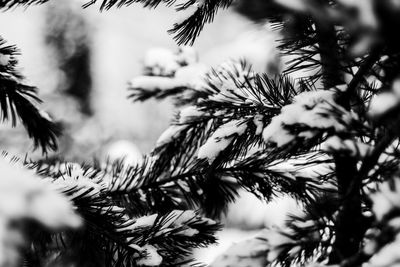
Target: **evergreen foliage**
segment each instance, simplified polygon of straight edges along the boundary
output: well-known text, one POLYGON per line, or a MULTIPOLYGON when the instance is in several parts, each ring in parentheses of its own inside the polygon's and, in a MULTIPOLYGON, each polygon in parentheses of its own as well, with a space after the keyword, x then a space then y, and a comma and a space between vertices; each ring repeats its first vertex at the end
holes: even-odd
POLYGON ((16 126, 18 116, 26 129, 29 135, 34 141, 35 148, 40 146, 45 153, 49 149, 53 150, 57 148, 57 137, 60 133, 59 126, 53 122, 45 112, 41 111, 35 106, 35 102, 40 104, 41 100, 36 96, 37 88, 24 84, 23 81, 24 77, 16 70, 17 61, 16 57, 19 53, 15 46, 7 45, 4 39, 0 37, 0 95, 1 120, 4 121, 10 120, 13 126, 16 126))
MULTIPOLYGON (((136 166, 128 166, 120 162, 88 166, 64 162, 60 160, 35 162, 4 156, 18 168, 33 170, 74 207, 73 214, 79 214, 85 225, 77 230, 71 225, 62 225, 71 228, 54 233, 45 221, 36 219, 36 224, 26 235, 29 242, 20 258, 8 266, 29 265, 38 266, 55 264, 85 266, 198 266, 190 257, 192 248, 207 246, 216 241, 213 235, 221 226, 215 221, 237 197, 239 188, 243 188, 267 201, 284 194, 294 197, 303 206, 303 211, 289 216, 285 227, 268 229, 255 238, 247 255, 232 256, 237 250, 228 251, 224 258, 234 262, 223 261, 218 266, 242 266, 238 258, 250 259, 251 266, 395 266, 399 264, 399 207, 400 199, 399 164, 400 54, 398 40, 393 36, 399 24, 400 7, 393 1, 371 0, 345 1, 295 0, 291 1, 277 0, 258 3, 262 8, 254 11, 243 2, 237 8, 257 21, 268 21, 282 36, 278 48, 287 60, 283 73, 272 77, 266 74, 255 73, 246 62, 228 62, 207 71, 202 69, 189 48, 183 48, 173 56, 173 71, 157 64, 145 66, 145 75, 132 79, 128 96, 134 101, 171 98, 179 111, 170 126, 160 137, 152 153, 136 166)), ((35 88, 22 84, 22 77, 15 70, 16 47, 8 46, 0 39, 0 99, 3 120, 11 119, 14 124, 18 114, 37 147, 56 149, 55 141, 58 130, 29 100, 38 101, 35 88)), ((195 7, 195 12, 171 29, 178 44, 193 44, 206 23, 211 23, 218 10, 231 6, 234 2, 229 0, 177 1, 138 0, 134 1, 100 1, 102 10, 138 3, 151 7, 163 4, 174 7, 179 11, 195 7)), ((1 1, 0 8, 9 8, 19 5, 41 4, 46 1, 1 1)), ((84 6, 90 6, 98 1, 90 1, 84 6)))

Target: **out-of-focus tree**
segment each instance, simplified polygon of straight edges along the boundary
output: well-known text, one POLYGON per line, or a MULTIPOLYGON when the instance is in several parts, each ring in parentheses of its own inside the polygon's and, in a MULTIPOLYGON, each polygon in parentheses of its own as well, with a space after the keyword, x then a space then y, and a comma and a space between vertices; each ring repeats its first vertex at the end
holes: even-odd
POLYGON ((60 76, 58 87, 58 91, 74 98, 78 101, 80 108, 80 112, 86 115, 92 115, 92 110, 90 98, 91 94, 92 81, 90 63, 91 63, 90 38, 90 28, 89 24, 75 9, 77 8, 76 4, 66 1, 59 1, 56 3, 49 3, 46 13, 46 33, 45 40, 55 59, 60 70, 60 76))

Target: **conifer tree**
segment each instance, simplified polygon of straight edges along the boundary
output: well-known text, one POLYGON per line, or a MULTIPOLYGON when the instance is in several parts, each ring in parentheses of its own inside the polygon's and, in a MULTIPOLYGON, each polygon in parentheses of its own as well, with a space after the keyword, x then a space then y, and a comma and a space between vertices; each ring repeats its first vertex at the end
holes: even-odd
MULTIPOLYGON (((104 166, 96 164, 86 165, 52 160, 32 161, 3 155, 12 166, 1 170, 1 178, 15 177, 24 172, 27 179, 48 185, 48 190, 56 194, 61 210, 71 214, 71 220, 51 221, 40 204, 28 205, 33 189, 21 191, 20 212, 13 214, 0 202, 0 248, 12 249, 17 256, 2 261, 3 266, 17 266, 23 264, 30 266, 66 265, 87 266, 192 266, 197 264, 190 257, 191 249, 215 242, 214 232, 221 226, 215 222, 242 187, 267 201, 283 194, 291 196, 301 204, 302 211, 288 217, 285 227, 266 229, 255 238, 232 248, 214 262, 214 266, 399 266, 400 230, 399 130, 400 90, 400 48, 395 33, 400 23, 400 7, 396 1, 384 0, 325 1, 321 0, 250 1, 259 6, 255 10, 245 1, 239 3, 239 9, 256 21, 268 23, 282 35, 278 48, 286 60, 283 72, 274 76, 254 72, 248 63, 239 61, 225 63, 206 71, 191 48, 181 46, 178 52, 154 51, 145 62, 144 75, 133 79, 130 84, 130 98, 135 101, 171 98, 179 111, 171 125, 160 137, 152 153, 136 166, 128 166, 120 162, 112 162, 104 166), (28 240, 24 246, 8 242, 7 229, 16 230, 28 240)), ((57 127, 31 101, 38 101, 35 88, 24 84, 23 77, 15 70, 17 49, 0 40, 0 102, 2 119, 16 121, 18 116, 37 145, 45 151, 56 148, 57 127)), ((180 11, 192 8, 194 12, 170 30, 179 45, 192 45, 207 23, 211 23, 218 10, 236 4, 231 0, 91 0, 85 8, 100 2, 101 11, 138 2, 149 8, 165 4, 180 11)), ((16 1, 0 1, 0 9, 7 9, 20 5, 45 4, 45 0, 20 0, 16 1)))

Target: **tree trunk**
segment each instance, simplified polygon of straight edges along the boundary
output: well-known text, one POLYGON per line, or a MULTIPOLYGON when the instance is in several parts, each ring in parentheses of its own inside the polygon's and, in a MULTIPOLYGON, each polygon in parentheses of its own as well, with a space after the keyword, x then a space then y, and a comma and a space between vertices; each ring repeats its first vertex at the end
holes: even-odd
MULTIPOLYGON (((357 178, 357 160, 351 156, 335 155, 336 175, 338 186, 338 195, 340 206, 335 227, 335 239, 329 261, 330 264, 335 264, 354 255, 358 252, 361 241, 363 237, 363 227, 361 227, 363 219, 361 209, 360 183, 357 178)), ((317 22, 316 29, 319 40, 319 45, 322 68, 323 87, 327 90, 344 83, 343 78, 343 74, 340 63, 339 52, 339 47, 337 43, 336 33, 333 25, 325 24, 321 24, 317 22)), ((350 99, 346 97, 339 100, 340 104, 346 109, 350 109, 350 99)))

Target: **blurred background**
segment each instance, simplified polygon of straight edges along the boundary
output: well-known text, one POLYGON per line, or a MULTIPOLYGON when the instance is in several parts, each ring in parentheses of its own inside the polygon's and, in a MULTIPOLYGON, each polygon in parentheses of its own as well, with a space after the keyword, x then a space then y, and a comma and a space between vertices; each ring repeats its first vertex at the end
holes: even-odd
MULTIPOLYGON (((128 81, 142 73, 145 54, 149 49, 161 47, 174 51, 178 48, 167 31, 178 20, 186 14, 177 14, 173 9, 160 6, 154 10, 144 9, 140 4, 102 12, 95 6, 82 10, 82 1, 60 0, 48 4, 12 10, 0 14, 0 34, 11 44, 15 44, 21 49, 20 64, 21 72, 26 76, 29 83, 38 87, 40 97, 44 102, 41 107, 52 119, 61 123, 64 129, 64 135, 60 138, 59 149, 53 155, 61 155, 65 160, 81 162, 90 161, 94 158, 104 160, 108 157, 115 158, 126 156, 134 163, 143 154, 150 152, 160 134, 167 128, 174 113, 172 104, 167 101, 158 102, 132 103, 127 98, 128 81)), ((256 1, 250 1, 253 10, 245 10, 240 4, 235 8, 219 12, 213 24, 208 24, 194 45, 201 62, 211 67, 230 59, 245 59, 252 64, 254 69, 261 72, 270 71, 272 61, 276 69, 279 64, 275 50, 277 35, 268 30, 267 25, 253 22, 251 18, 257 8, 256 1)), ((228 229, 220 233, 221 240, 218 248, 199 252, 204 260, 209 262, 233 242, 251 236, 265 226, 282 222, 285 211, 295 207, 295 203, 289 198, 267 206, 248 193, 243 192, 239 202, 232 206, 225 220, 228 229)), ((33 151, 33 146, 22 127, 12 128, 8 125, 2 124, 0 134, 0 148, 18 156, 41 157, 41 151, 33 151)))

